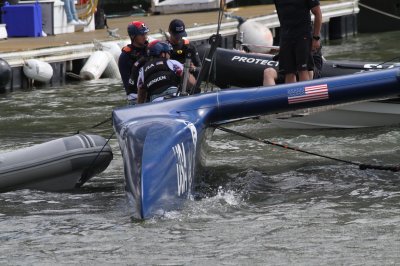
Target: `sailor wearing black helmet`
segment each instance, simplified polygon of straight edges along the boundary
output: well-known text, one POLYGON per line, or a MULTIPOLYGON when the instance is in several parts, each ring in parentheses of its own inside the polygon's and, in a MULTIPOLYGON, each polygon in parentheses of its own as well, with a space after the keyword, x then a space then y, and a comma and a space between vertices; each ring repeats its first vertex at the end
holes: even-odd
POLYGON ((183 21, 178 19, 173 19, 170 23, 169 28, 169 32, 170 38, 169 36, 168 42, 172 45, 173 49, 171 54, 171 58, 178 61, 184 65, 186 58, 190 58, 191 63, 190 66, 190 72, 196 76, 200 70, 201 66, 201 61, 199 55, 195 46, 186 38, 187 34, 185 29, 185 25, 183 21))
MULTIPOLYGON (((148 51, 150 58, 140 69, 138 79, 138 103, 164 100, 164 99, 177 96, 180 79, 183 73, 183 65, 178 61, 170 59, 170 54, 172 51, 172 47, 169 43, 156 40, 149 44, 148 51)), ((190 74, 188 82, 191 87, 195 84, 195 78, 190 74)))
POLYGON ((128 102, 131 104, 135 104, 137 97, 137 84, 136 80, 138 73, 138 67, 134 64, 139 60, 147 55, 147 47, 148 43, 147 38, 147 33, 149 32, 149 28, 141 21, 133 21, 128 24, 127 31, 132 43, 122 48, 121 54, 119 58, 118 65, 121 76, 123 83, 127 96, 128 102))

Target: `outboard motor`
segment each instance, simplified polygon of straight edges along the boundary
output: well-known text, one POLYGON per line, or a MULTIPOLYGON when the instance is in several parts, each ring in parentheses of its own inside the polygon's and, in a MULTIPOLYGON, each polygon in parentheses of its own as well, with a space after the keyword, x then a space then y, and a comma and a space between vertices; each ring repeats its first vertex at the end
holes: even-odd
POLYGON ((4 93, 6 85, 8 84, 11 79, 12 74, 11 73, 11 68, 7 61, 0 59, 0 93, 4 93))

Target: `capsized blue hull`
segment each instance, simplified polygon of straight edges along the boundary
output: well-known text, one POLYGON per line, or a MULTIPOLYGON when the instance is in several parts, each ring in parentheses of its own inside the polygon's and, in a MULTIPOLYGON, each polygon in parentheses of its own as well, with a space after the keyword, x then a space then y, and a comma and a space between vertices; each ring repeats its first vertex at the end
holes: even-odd
POLYGON ((142 219, 146 219, 180 207, 186 198, 191 196, 195 175, 197 157, 199 153, 199 148, 207 128, 216 124, 223 124, 233 120, 251 116, 290 111, 299 109, 396 95, 400 94, 400 71, 398 67, 392 69, 369 72, 346 76, 322 79, 299 83, 279 85, 279 86, 229 90, 178 98, 158 103, 153 103, 121 108, 113 111, 113 122, 123 156, 127 194, 133 216, 142 219))

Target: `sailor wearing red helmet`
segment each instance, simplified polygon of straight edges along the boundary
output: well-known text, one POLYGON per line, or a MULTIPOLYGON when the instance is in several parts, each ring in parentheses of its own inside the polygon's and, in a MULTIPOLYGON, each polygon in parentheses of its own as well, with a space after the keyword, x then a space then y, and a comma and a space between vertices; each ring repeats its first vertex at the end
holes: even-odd
MULTIPOLYGON (((180 80, 183 74, 183 65, 178 61, 170 59, 170 55, 173 49, 169 43, 156 40, 149 44, 148 48, 148 52, 150 59, 140 68, 137 85, 138 89, 138 103, 141 103, 154 101, 158 101, 177 96, 178 92, 178 87, 180 83, 180 80)), ((189 86, 193 86, 196 81, 193 75, 190 74, 188 80, 189 86)))
POLYGON ((127 31, 132 43, 122 48, 121 54, 119 58, 118 65, 121 76, 126 93, 129 104, 135 104, 137 97, 137 84, 136 79, 138 72, 138 68, 134 66, 137 61, 147 55, 147 44, 148 46, 147 36, 149 29, 144 22, 140 21, 133 21, 128 24, 127 31))

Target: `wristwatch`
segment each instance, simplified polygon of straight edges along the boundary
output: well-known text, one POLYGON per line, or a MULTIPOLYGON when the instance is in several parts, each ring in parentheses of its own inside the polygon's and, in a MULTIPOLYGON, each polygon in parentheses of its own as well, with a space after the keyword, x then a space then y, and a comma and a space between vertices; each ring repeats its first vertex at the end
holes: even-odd
POLYGON ((320 36, 316 35, 315 34, 312 38, 315 40, 318 40, 316 41, 320 40, 320 36))

